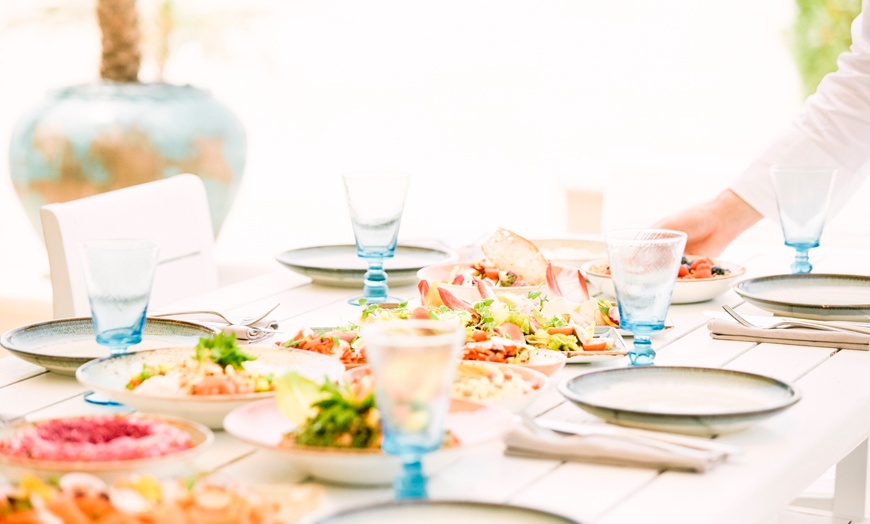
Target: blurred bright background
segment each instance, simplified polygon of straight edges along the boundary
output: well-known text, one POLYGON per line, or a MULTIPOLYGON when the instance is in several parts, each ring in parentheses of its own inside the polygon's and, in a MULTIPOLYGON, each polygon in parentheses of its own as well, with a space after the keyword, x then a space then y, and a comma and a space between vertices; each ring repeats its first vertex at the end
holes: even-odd
MULTIPOLYGON (((794 0, 670 0, 666 2, 589 0, 447 0, 436 2, 390 1, 174 0, 175 25, 164 80, 207 88, 239 115, 248 133, 248 161, 240 192, 217 240, 218 261, 263 271, 280 269, 273 255, 290 247, 353 241, 339 179, 343 172, 384 168, 413 174, 400 239, 436 238, 455 246, 466 245, 501 225, 531 238, 599 229, 594 222, 569 221, 587 201, 583 194, 603 194, 600 229, 648 223, 716 194, 786 126, 805 98, 789 39, 796 12, 794 0)), ((0 295, 50 301, 44 244, 25 217, 8 175, 8 140, 17 118, 51 89, 98 79, 100 40, 92 0, 3 0, 0 4, 0 235, 5 252, 0 261, 0 295)), ((867 188, 829 225, 824 241, 835 242, 862 228, 858 201, 870 201, 867 188)), ((749 241, 782 241, 774 224, 765 221, 746 236, 749 241)), ((140 81, 156 79, 153 45, 147 38, 140 81)), ((146 37, 154 20, 159 0, 139 0, 146 37)))

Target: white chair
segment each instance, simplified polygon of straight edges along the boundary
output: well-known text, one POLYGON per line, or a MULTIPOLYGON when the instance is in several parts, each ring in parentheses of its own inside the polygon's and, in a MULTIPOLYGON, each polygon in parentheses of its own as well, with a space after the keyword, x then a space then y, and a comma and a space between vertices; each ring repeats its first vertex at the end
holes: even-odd
POLYGON ((80 260, 79 246, 84 241, 103 238, 146 238, 159 242, 160 252, 149 308, 157 308, 196 294, 207 292, 217 287, 217 270, 214 259, 214 237, 204 185, 198 175, 182 174, 168 178, 63 203, 45 205, 40 210, 43 232, 48 254, 52 289, 54 318, 61 318, 91 315, 80 260))

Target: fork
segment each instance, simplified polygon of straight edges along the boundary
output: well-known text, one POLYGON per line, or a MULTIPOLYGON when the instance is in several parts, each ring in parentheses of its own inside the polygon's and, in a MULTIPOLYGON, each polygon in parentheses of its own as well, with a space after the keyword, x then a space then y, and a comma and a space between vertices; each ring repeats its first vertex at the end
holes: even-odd
POLYGON ((780 329, 794 327, 799 327, 847 333, 858 333, 870 335, 870 328, 843 324, 841 323, 829 323, 817 321, 793 319, 778 321, 773 324, 764 326, 755 324, 746 319, 737 313, 734 309, 727 305, 722 305, 723 309, 735 320, 742 325, 746 327, 760 329, 780 329))
POLYGON ((219 317, 229 325, 237 325, 250 326, 262 320, 280 306, 280 302, 263 313, 258 315, 232 320, 220 312, 208 310, 202 310, 178 312, 173 312, 154 314, 149 314, 150 317, 167 317, 193 315, 211 315, 219 317))

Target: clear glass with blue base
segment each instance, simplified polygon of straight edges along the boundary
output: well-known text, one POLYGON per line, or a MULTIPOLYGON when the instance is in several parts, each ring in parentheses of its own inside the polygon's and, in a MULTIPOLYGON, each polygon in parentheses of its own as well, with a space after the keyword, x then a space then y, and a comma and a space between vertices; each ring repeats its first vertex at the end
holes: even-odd
POLYGON ((795 257, 790 267, 792 273, 809 273, 813 270, 809 258, 809 250, 819 246, 826 219, 828 203, 836 171, 832 168, 813 168, 786 166, 772 166, 771 175, 776 197, 780 221, 785 244, 795 249, 795 257))

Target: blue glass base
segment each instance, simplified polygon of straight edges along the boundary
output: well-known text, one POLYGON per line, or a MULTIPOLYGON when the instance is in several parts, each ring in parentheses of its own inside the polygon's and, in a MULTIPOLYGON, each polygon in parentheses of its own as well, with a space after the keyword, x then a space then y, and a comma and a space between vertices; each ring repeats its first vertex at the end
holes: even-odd
POLYGON ((631 366, 648 366, 653 365, 656 354, 652 347, 649 335, 634 333, 634 342, 632 347, 627 351, 631 366))
POLYGON ((399 501, 404 500, 418 500, 427 498, 427 478, 423 475, 422 466, 418 457, 403 463, 403 468, 401 472, 394 482, 395 495, 395 499, 399 501))

